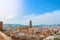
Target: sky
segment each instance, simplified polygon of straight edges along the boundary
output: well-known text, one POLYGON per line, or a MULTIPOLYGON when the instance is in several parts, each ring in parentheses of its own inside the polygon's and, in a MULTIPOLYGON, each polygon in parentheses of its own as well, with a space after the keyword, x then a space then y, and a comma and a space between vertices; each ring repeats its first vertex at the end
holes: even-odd
POLYGON ((60 0, 0 0, 0 21, 3 21, 4 24, 16 24, 29 25, 29 21, 32 20, 32 24, 34 25, 47 24, 60 24, 60 0))

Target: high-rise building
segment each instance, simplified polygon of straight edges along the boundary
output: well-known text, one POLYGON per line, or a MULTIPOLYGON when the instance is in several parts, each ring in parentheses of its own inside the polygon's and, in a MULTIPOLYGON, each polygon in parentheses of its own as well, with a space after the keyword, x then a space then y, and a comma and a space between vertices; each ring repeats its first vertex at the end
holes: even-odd
POLYGON ((29 27, 32 28, 32 20, 30 20, 30 22, 29 27))
POLYGON ((1 20, 0 22, 0 31, 2 31, 3 26, 3 22, 1 20))

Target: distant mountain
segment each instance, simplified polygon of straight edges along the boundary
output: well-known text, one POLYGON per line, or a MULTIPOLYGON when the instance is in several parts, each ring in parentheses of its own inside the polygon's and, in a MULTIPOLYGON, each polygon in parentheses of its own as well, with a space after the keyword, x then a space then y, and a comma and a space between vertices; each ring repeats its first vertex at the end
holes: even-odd
MULTIPOLYGON (((60 26, 60 24, 53 24, 49 25, 43 24, 39 24, 41 25, 32 25, 35 26, 60 26)), ((12 26, 14 27, 19 26, 23 26, 20 24, 3 24, 3 26, 12 26)), ((25 24, 24 26, 26 26, 25 24)), ((27 24, 27 26, 28 26, 28 25, 27 24)))
POLYGON ((11 26, 16 27, 17 26, 21 26, 21 24, 3 24, 3 26, 11 26))
POLYGON ((60 26, 60 24, 51 24, 49 25, 38 25, 41 26, 60 26))
POLYGON ((33 25, 36 26, 60 26, 60 24, 48 24, 50 25, 46 24, 41 24, 37 25, 33 25))

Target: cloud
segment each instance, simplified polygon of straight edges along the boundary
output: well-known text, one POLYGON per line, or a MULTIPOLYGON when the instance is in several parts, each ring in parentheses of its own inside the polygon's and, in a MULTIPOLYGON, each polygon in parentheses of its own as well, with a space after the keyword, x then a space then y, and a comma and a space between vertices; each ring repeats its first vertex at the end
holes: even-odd
POLYGON ((3 21, 4 23, 12 23, 13 21, 12 21, 14 19, 14 17, 16 17, 18 15, 18 10, 19 10, 19 8, 22 9, 22 4, 21 4, 22 2, 20 1, 20 3, 19 3, 19 0, 0 0, 0 21, 3 21), (20 6, 20 7, 19 6, 20 6), (10 21, 10 22, 9 22, 10 21), (12 21, 12 22, 11 21, 12 21))
POLYGON ((55 11, 49 12, 42 14, 38 15, 34 14, 25 16, 23 17, 23 21, 22 19, 20 23, 26 25, 30 24, 29 23, 29 20, 32 20, 33 21, 33 25, 46 24, 60 24, 60 10, 55 11))

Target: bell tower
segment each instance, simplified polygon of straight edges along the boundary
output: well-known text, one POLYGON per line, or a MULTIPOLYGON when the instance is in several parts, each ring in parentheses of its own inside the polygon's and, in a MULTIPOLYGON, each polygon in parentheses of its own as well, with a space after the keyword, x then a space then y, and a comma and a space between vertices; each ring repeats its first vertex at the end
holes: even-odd
POLYGON ((29 27, 32 28, 32 20, 30 20, 30 22, 29 27))

